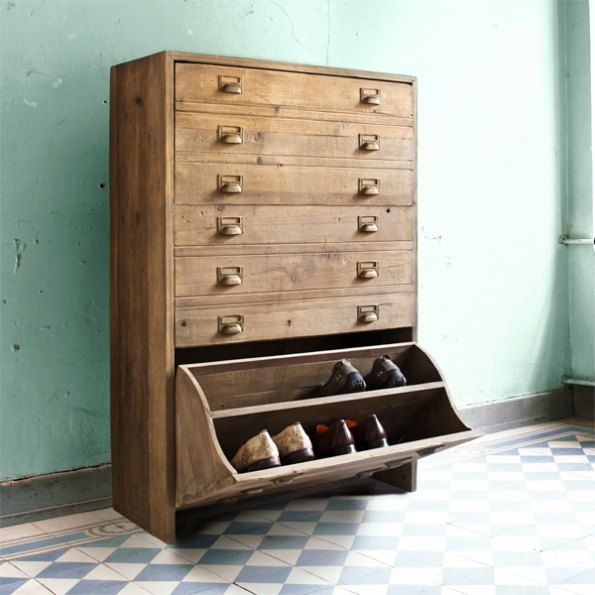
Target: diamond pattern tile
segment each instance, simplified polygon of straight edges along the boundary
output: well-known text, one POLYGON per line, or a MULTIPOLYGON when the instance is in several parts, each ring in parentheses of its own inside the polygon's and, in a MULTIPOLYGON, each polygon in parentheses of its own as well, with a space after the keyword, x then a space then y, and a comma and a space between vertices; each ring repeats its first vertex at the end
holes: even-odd
POLYGON ((573 594, 595 593, 595 442, 592 429, 559 421, 495 434, 421 460, 417 493, 302 498, 273 503, 207 520, 194 530, 183 530, 176 543, 168 547, 110 509, 13 527, 1 531, 0 593, 176 594, 235 595, 294 595, 459 594, 478 595, 573 594))

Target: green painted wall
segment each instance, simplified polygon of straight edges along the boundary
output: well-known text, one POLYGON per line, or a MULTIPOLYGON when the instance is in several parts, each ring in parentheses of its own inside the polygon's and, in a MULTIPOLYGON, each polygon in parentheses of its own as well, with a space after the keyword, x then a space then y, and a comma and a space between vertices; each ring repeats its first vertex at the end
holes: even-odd
POLYGON ((566 251, 556 241, 565 228, 560 152, 562 148, 557 6, 554 0, 224 0, 136 2, 12 2, 1 2, 2 149, 2 325, 1 478, 15 477, 109 461, 108 392, 108 66, 166 48, 405 73, 419 76, 419 170, 420 340, 440 362, 459 405, 558 388, 569 364, 569 337, 566 251))
MULTIPOLYGON (((566 161, 568 236, 572 238, 593 238, 593 214, 591 94, 589 2, 585 0, 577 2, 561 2, 561 24, 564 42, 564 79, 565 83, 567 144, 566 161)), ((595 251, 588 245, 567 247, 569 282, 569 313, 571 356, 571 367, 570 376, 575 379, 595 380, 595 251)))

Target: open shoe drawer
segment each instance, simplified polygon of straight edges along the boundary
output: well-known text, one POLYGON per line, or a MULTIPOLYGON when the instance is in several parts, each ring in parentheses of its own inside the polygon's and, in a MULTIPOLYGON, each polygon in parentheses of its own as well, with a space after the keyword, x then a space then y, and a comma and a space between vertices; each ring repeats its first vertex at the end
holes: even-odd
POLYGON ((426 353, 416 344, 412 342, 356 348, 185 365, 178 366, 176 377, 176 505, 178 509, 222 502, 232 502, 238 498, 284 491, 289 487, 327 486, 336 482, 366 477, 416 461, 420 457, 477 437, 479 433, 467 428, 458 415, 438 370, 426 353), (273 435, 298 420, 310 434, 317 423, 329 423, 341 418, 350 418, 358 421, 372 413, 377 414, 388 435, 388 447, 246 473, 238 473, 228 461, 243 443, 263 429, 273 435), (346 357, 365 375, 370 371, 373 359, 385 353, 390 355, 407 377, 408 385, 404 387, 325 397, 302 398, 315 393, 316 387, 329 378, 334 362, 346 357))

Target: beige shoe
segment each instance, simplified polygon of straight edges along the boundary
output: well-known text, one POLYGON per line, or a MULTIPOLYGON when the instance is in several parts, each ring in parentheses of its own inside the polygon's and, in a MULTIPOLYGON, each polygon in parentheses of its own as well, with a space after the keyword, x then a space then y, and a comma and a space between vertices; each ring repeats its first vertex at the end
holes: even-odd
POLYGON ((290 464, 302 462, 314 459, 314 454, 312 442, 300 423, 296 422, 283 430, 272 438, 280 453, 283 464, 290 464))
POLYGON ((279 466, 281 465, 279 451, 276 445, 273 441, 267 430, 263 430, 258 434, 250 439, 242 445, 233 458, 231 462, 238 472, 249 472, 279 466))

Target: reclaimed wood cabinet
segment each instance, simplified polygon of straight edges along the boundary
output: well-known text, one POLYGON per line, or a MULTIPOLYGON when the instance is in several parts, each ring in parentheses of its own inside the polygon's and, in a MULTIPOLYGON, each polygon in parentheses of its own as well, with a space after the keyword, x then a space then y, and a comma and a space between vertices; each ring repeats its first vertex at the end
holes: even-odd
POLYGON ((413 489, 418 458, 477 436, 460 419, 437 367, 416 342, 416 80, 409 77, 358 71, 171 52, 164 52, 112 67, 110 103, 111 284, 111 429, 114 508, 164 541, 175 541, 176 513, 189 508, 223 506, 323 489, 371 476, 404 489, 413 489), (297 420, 307 429, 343 417, 359 418, 377 412, 388 434, 389 447, 239 475, 229 461, 238 447, 262 428, 275 433, 297 420), (409 378, 407 387, 306 399, 329 375, 334 362, 346 356, 366 374, 374 358, 388 352, 409 378))

